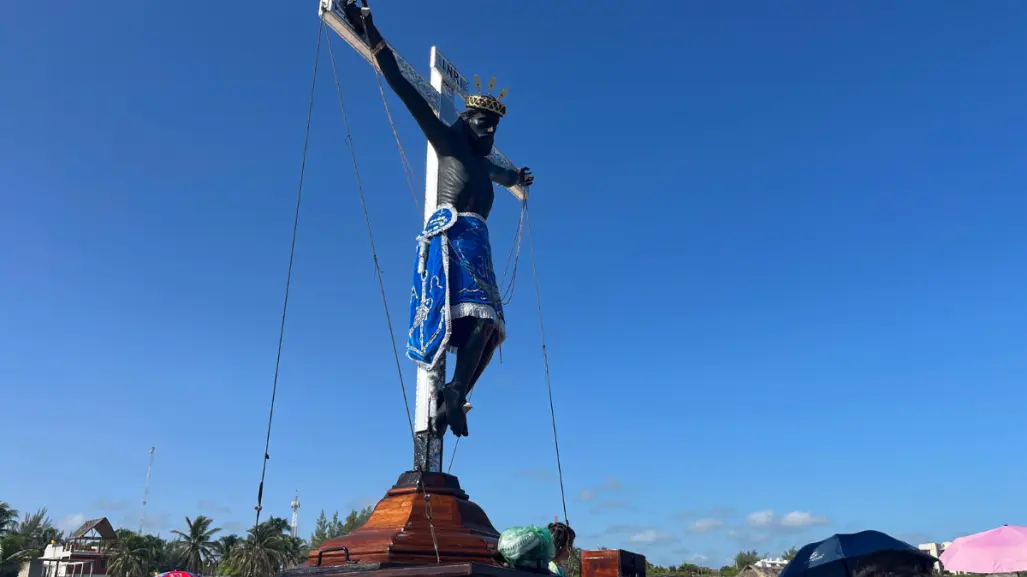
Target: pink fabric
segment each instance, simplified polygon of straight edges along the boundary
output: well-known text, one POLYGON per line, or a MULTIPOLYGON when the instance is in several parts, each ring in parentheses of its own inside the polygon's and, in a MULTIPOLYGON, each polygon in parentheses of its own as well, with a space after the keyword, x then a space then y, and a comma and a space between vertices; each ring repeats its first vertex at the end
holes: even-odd
POLYGON ((939 556, 946 570, 976 573, 997 573, 1027 571, 1027 527, 1019 526, 1004 526, 991 530, 955 539, 951 545, 939 556))

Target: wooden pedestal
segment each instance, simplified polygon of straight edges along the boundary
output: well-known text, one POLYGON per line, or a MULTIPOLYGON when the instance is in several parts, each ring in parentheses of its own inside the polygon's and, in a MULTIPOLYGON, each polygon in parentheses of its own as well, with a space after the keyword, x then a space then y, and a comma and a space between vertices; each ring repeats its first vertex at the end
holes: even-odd
POLYGON ((468 499, 455 476, 441 473, 424 473, 413 471, 402 474, 396 484, 376 506, 366 524, 345 536, 327 541, 317 550, 311 552, 305 572, 323 573, 312 569, 337 568, 336 573, 348 566, 362 566, 363 570, 415 565, 420 566, 459 563, 467 568, 457 572, 462 575, 471 575, 472 563, 481 570, 483 566, 498 567, 496 550, 499 534, 480 507, 468 499))
POLYGON ((439 565, 409 565, 355 564, 346 566, 326 567, 315 567, 303 566, 286 570, 280 577, 448 577, 541 577, 552 577, 549 573, 536 573, 474 563, 450 563, 439 565))

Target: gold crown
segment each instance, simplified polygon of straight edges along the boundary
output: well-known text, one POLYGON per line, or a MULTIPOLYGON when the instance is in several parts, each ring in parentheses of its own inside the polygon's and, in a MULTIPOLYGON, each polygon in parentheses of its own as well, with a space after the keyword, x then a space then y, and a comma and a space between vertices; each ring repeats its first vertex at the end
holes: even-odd
POLYGON ((470 95, 465 98, 465 107, 496 113, 501 118, 506 114, 506 105, 501 102, 508 92, 506 88, 502 89, 497 96, 492 96, 491 93, 495 86, 495 77, 493 76, 490 81, 488 87, 488 93, 483 93, 479 75, 474 75, 475 86, 479 93, 470 95))

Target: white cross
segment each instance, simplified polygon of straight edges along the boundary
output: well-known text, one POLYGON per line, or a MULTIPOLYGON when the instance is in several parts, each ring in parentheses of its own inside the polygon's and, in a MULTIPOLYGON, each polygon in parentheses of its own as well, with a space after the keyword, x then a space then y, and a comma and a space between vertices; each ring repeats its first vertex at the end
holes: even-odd
MULTIPOLYGON (((458 117, 455 98, 459 96, 463 99, 469 95, 469 82, 448 59, 443 56, 436 46, 431 48, 431 64, 430 81, 426 80, 397 51, 392 51, 403 75, 415 88, 441 119, 451 125, 458 117)), ((429 418, 434 407, 436 391, 445 381, 445 359, 431 372, 418 367, 414 423, 415 430, 419 438, 427 443, 427 472, 441 472, 441 439, 434 439, 434 435, 429 433, 429 418)), ((363 37, 355 32, 344 16, 342 10, 343 0, 320 0, 319 14, 323 21, 374 67, 378 67, 369 47, 363 37)), ((434 213, 437 204, 438 162, 437 154, 429 142, 427 149, 424 214, 425 221, 434 213)), ((511 170, 519 169, 494 147, 489 157, 496 166, 511 170)), ((519 185, 508 188, 517 199, 524 200, 528 192, 519 185)))

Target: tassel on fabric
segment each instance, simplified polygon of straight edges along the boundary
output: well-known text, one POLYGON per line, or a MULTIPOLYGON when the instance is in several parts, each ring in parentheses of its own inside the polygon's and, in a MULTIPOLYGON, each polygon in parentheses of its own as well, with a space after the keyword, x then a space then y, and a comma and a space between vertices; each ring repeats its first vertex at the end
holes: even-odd
POLYGON ((426 263, 428 255, 429 250, 430 240, 426 239, 422 239, 420 243, 420 256, 418 262, 418 275, 423 275, 426 270, 426 263))

